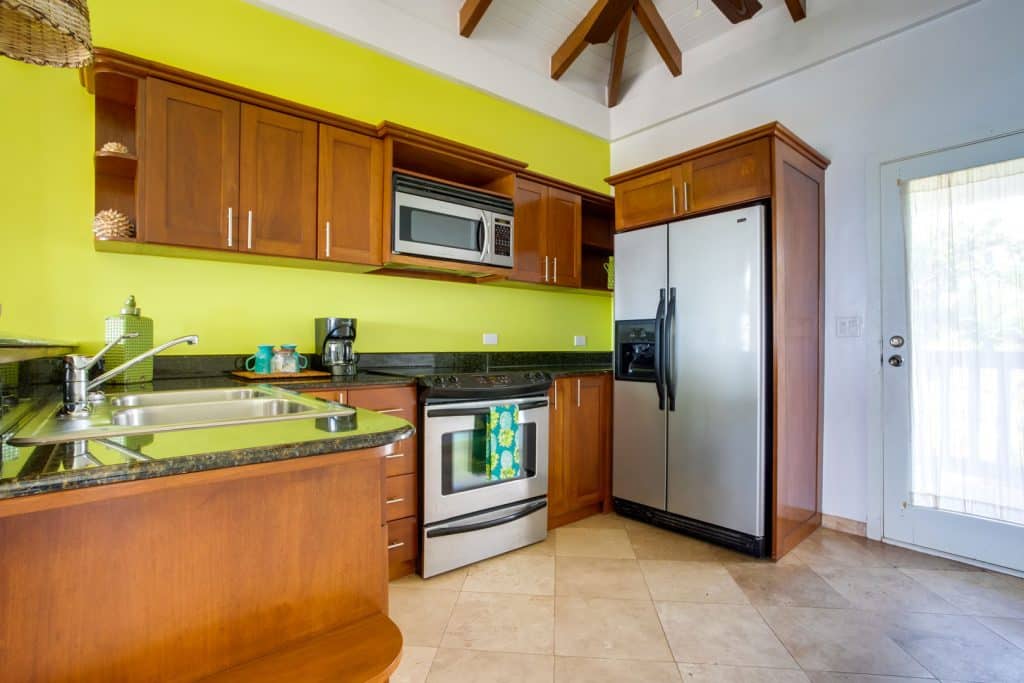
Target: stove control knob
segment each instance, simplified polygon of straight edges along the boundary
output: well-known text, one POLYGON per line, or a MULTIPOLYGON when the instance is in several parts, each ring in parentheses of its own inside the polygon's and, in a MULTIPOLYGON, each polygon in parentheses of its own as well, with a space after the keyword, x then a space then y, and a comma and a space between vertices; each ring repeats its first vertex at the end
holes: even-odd
POLYGON ((446 379, 448 383, 458 385, 459 381, 457 377, 453 375, 449 375, 446 379))

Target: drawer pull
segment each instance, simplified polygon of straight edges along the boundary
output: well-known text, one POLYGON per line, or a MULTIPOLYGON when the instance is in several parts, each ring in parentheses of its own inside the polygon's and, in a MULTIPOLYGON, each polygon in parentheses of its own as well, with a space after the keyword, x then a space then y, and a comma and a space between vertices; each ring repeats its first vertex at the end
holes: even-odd
POLYGON ((406 409, 402 408, 392 408, 388 409, 377 410, 376 412, 384 414, 395 413, 403 412, 406 409))
POLYGON ((390 543, 387 547, 388 551, 393 550, 403 547, 405 544, 405 542, 398 542, 394 543, 390 543))
POLYGON ((405 453, 396 453, 398 454, 393 454, 384 456, 386 460, 387 459, 393 459, 405 457, 405 453))
POLYGON ((387 499, 385 504, 395 504, 399 503, 404 502, 405 498, 403 497, 399 497, 397 498, 387 499))

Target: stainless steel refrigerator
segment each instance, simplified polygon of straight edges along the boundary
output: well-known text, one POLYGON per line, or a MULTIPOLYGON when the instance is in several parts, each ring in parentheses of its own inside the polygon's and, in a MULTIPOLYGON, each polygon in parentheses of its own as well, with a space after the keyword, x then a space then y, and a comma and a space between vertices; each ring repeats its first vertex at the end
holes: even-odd
POLYGON ((613 494, 617 511, 758 556, 767 554, 766 510, 768 397, 767 241, 764 206, 759 205, 616 234, 614 442, 613 494))

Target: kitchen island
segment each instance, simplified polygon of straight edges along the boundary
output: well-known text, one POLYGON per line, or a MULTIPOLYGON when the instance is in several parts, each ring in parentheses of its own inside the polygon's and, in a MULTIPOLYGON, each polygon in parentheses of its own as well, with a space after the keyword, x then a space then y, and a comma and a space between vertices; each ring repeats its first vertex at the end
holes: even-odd
POLYGON ((299 420, 193 430, 22 448, 4 445, 0 484, 0 536, 4 543, 0 569, 0 655, 6 680, 122 681, 127 680, 269 680, 301 662, 303 680, 384 680, 396 668, 401 649, 401 635, 387 617, 387 541, 384 513, 385 457, 414 432, 411 425, 396 417, 359 409, 350 417, 334 420, 299 420))

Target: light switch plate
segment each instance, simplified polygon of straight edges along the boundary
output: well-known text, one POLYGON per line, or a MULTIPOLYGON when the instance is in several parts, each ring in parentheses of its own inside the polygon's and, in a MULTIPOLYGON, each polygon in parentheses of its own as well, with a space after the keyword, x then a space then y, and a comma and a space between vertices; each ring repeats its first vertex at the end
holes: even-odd
POLYGON ((842 338, 851 338, 862 336, 863 321, 860 316, 845 316, 843 317, 836 317, 836 336, 842 338))
POLYGON ((483 333, 483 345, 498 345, 498 333, 483 333))
POLYGON ((573 339, 573 345, 576 347, 582 347, 586 346, 586 335, 576 335, 573 339))

